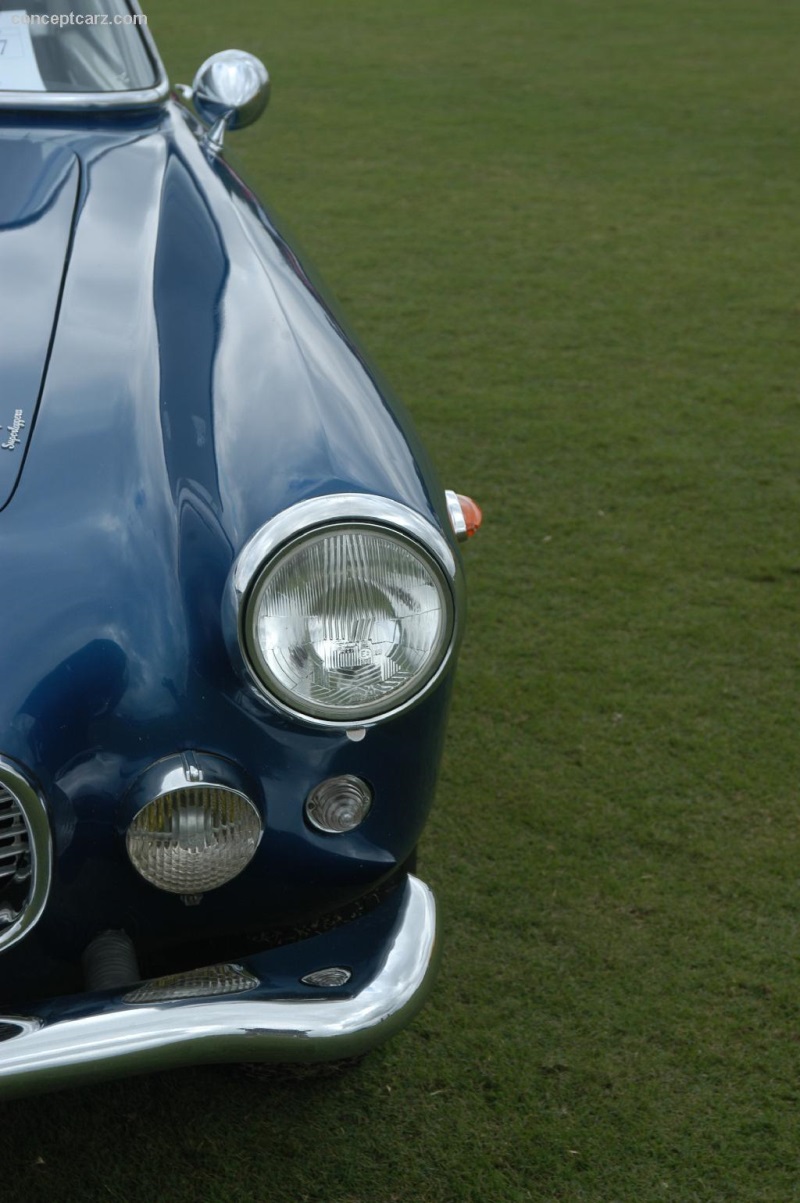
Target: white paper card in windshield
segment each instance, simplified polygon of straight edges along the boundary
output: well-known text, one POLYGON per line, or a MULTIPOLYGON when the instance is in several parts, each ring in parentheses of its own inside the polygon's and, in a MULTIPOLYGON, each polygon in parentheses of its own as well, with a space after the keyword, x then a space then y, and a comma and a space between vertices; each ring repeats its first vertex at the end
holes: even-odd
POLYGON ((25 10, 0 11, 0 91, 44 91, 45 87, 37 63, 25 10))

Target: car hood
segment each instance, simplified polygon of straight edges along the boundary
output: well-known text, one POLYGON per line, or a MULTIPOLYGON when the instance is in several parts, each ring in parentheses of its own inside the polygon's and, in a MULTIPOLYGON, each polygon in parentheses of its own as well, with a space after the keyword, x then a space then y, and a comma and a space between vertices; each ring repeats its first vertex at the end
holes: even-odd
POLYGON ((0 382, 0 507, 6 504, 16 484, 34 422, 54 326, 70 241, 80 178, 79 162, 75 154, 63 145, 6 136, 0 139, 0 382))
MULTIPOLYGON (((47 367, 40 405, 17 487, 0 515, 0 555, 5 563, 0 622, 6 648, 25 651, 5 658, 0 705, 0 750, 34 768, 44 781, 72 782, 102 769, 105 790, 116 793, 132 770, 184 746, 235 749, 247 703, 225 648, 219 615, 231 565, 247 538, 279 511, 308 497, 356 490, 400 500, 439 524, 438 488, 412 431, 251 194, 223 162, 208 159, 181 109, 172 104, 160 115, 122 127, 99 124, 40 134, 38 183, 28 191, 17 182, 18 210, 32 215, 28 251, 38 256, 37 230, 62 222, 50 238, 49 302, 33 318, 40 342, 25 355, 31 381, 47 367), (54 335, 51 326, 68 245, 69 254, 54 335), (223 699, 230 704, 228 734, 221 736, 223 699)), ((4 340, 0 346, 0 373, 19 358, 4 340)), ((20 267, 17 288, 3 272, 2 291, 21 295, 26 275, 20 267)), ((22 444, 0 456, 20 464, 22 444)))

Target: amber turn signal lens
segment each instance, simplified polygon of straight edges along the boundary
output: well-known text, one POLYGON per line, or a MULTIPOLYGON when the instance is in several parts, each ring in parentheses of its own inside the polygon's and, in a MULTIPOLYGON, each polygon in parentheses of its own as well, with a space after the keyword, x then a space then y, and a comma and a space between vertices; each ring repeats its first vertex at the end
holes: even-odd
POLYGON ((476 502, 466 495, 456 494, 466 526, 466 537, 471 537, 475 534, 481 525, 482 521, 482 512, 476 502))

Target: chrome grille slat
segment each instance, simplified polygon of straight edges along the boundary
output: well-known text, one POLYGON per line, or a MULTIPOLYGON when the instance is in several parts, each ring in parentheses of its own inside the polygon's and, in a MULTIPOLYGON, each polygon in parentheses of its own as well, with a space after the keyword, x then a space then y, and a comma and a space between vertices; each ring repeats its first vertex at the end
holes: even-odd
POLYGON ((0 852, 0 878, 8 876, 13 876, 19 868, 24 856, 28 849, 28 843, 27 839, 5 852, 0 852))
POLYGON ((6 848, 0 849, 0 866, 6 867, 9 861, 13 860, 15 863, 20 860, 23 853, 27 851, 28 846, 27 831, 24 837, 16 841, 11 845, 6 848))
POLYGON ((22 832, 27 833, 27 825, 21 814, 16 814, 0 821, 0 842, 12 835, 22 832))
POLYGON ((28 845, 28 832, 27 825, 21 820, 20 825, 11 830, 2 833, 0 837, 0 856, 2 856, 7 848, 22 844, 28 845))

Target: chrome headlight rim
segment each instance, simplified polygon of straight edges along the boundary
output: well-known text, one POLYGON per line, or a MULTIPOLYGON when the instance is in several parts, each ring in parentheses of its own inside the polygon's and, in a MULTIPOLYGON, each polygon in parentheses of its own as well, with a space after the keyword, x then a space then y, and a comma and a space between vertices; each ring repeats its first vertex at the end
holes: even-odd
POLYGON ((287 508, 259 529, 244 546, 234 564, 226 593, 224 627, 230 653, 262 700, 267 702, 274 710, 302 724, 319 729, 348 730, 374 726, 408 711, 429 695, 445 674, 461 641, 464 610, 464 585, 461 563, 450 542, 428 519, 401 503, 377 495, 347 493, 312 498, 287 508), (279 558, 293 546, 325 532, 325 530, 367 528, 407 542, 410 548, 432 567, 443 587, 448 634, 434 669, 415 692, 401 701, 374 712, 333 718, 305 711, 273 691, 258 672, 258 654, 254 654, 254 635, 250 618, 259 586, 279 558))

